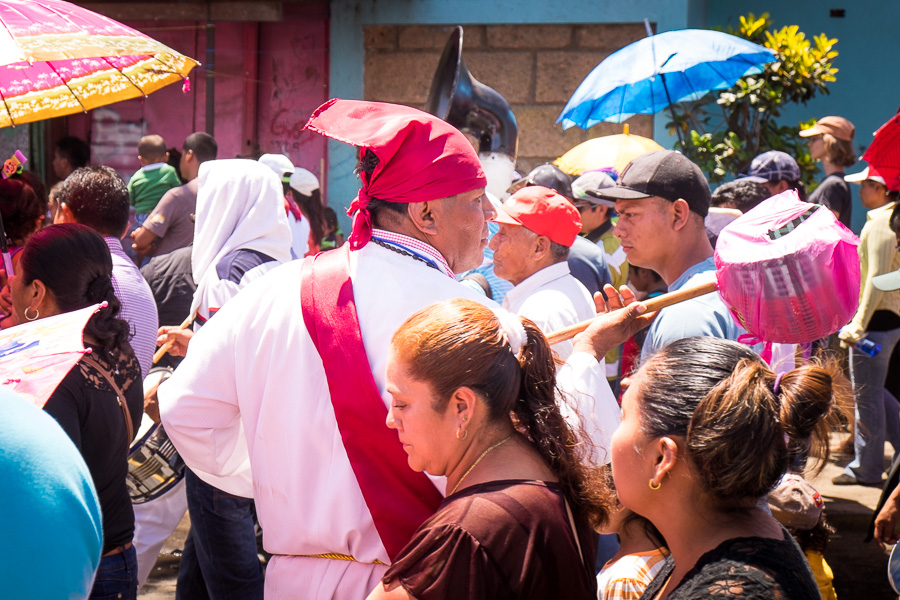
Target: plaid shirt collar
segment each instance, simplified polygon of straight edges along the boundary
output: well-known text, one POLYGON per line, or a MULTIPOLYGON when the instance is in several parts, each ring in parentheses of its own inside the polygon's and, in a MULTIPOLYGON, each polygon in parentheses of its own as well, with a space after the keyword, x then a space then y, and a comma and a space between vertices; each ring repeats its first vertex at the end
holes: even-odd
POLYGON ((372 237, 393 246, 415 255, 433 265, 440 271, 456 281, 456 277, 449 265, 442 255, 433 247, 417 239, 401 234, 380 229, 373 228, 372 233, 372 237))

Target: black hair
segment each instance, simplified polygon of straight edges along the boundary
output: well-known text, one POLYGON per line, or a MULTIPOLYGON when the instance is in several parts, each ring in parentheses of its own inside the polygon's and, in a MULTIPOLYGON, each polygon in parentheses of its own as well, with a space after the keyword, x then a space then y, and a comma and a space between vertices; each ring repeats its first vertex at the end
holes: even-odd
MULTIPOLYGON (((387 213, 388 218, 407 215, 408 208, 406 204, 394 202, 389 202, 378 198, 370 197, 367 209, 370 213, 374 224, 379 225, 379 216, 387 213)), ((359 175, 363 173, 370 177, 379 163, 379 158, 371 151, 364 148, 360 149, 361 155, 354 171, 355 174, 359 175)))
POLYGON ((108 247, 102 237, 89 227, 74 223, 66 223, 47 227, 33 235, 22 252, 18 267, 18 274, 26 286, 35 280, 40 280, 49 290, 61 312, 70 312, 106 301, 108 305, 92 316, 84 329, 84 334, 94 338, 106 352, 121 351, 125 353, 132 352, 129 342, 129 324, 118 317, 120 303, 115 294, 112 282, 112 260, 108 247))
POLYGON ((92 228, 105 237, 120 237, 128 225, 130 208, 129 195, 126 183, 114 169, 100 165, 92 165, 74 170, 60 187, 56 197, 60 203, 68 206, 77 222, 92 228))
POLYGON ((567 260, 569 256, 570 252, 570 247, 565 246, 561 244, 554 242, 551 239, 550 244, 550 251, 551 255, 556 262, 561 262, 567 260))
POLYGON ((332 231, 336 231, 338 227, 338 220, 336 211, 332 207, 328 206, 323 206, 323 216, 325 223, 326 227, 331 229, 332 231))
POLYGON ((798 179, 799 180, 789 180, 787 181, 789 189, 794 189, 797 191, 799 199, 804 202, 806 202, 808 197, 808 191, 806 187, 802 181, 798 179))
POLYGON ((745 213, 772 195, 762 183, 744 179, 739 179, 721 184, 711 195, 711 205, 715 207, 733 207, 745 213))
POLYGON ((218 146, 216 141, 210 134, 203 132, 196 132, 189 135, 185 140, 182 148, 185 153, 191 151, 200 163, 216 159, 218 146))
POLYGON ((896 234, 900 233, 900 202, 893 209, 890 218, 890 226, 893 231, 896 234))
POLYGON ((55 149, 59 156, 68 160, 73 169, 72 170, 86 166, 90 159, 90 147, 86 141, 74 136, 66 136, 56 142, 55 149))
POLYGON ((831 535, 835 533, 835 529, 826 519, 825 511, 823 510, 816 524, 812 529, 804 530, 793 528, 788 528, 788 530, 794 537, 803 552, 810 550, 822 553, 826 551, 831 535))
POLYGON ((167 148, 168 156, 167 164, 174 168, 180 180, 184 182, 184 178, 182 176, 180 168, 180 163, 182 156, 182 152, 175 147, 167 148))
POLYGON ((302 212, 309 220, 312 234, 314 240, 319 243, 325 235, 326 219, 321 199, 321 193, 319 189, 315 189, 309 196, 302 194, 295 190, 292 190, 292 196, 299 206, 302 212))

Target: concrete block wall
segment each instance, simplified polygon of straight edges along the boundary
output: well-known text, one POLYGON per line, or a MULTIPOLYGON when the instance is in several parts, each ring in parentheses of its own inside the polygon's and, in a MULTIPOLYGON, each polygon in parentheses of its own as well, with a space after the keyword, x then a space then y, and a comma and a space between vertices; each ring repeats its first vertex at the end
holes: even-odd
MULTIPOLYGON (((510 102, 519 126, 518 171, 523 174, 539 164, 551 161, 576 145, 590 138, 622 132, 623 125, 611 123, 600 124, 586 131, 576 127, 565 131, 555 122, 571 94, 597 64, 614 51, 646 35, 643 23, 579 25, 556 24, 548 25, 464 25, 463 58, 473 77, 496 90, 510 102)), ((373 25, 364 27, 364 99, 400 103, 420 108, 424 106, 442 50, 452 30, 452 26, 434 25, 373 25)), ((628 121, 631 133, 653 137, 652 116, 635 116, 628 121)))

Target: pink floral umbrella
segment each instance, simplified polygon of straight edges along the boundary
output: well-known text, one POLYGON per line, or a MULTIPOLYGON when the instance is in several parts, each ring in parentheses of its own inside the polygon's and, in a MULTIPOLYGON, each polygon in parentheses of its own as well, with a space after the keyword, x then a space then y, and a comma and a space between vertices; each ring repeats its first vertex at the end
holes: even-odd
POLYGON ((187 75, 198 62, 121 23, 62 0, 0 0, 0 127, 42 120, 88 110, 123 100, 145 96, 162 87, 183 80, 185 92, 189 89, 187 75))

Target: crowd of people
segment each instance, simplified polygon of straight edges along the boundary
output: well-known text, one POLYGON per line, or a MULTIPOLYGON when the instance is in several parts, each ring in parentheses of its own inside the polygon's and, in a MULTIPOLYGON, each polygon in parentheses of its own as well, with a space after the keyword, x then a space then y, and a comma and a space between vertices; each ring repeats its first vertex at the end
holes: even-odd
MULTIPOLYGON (((219 160, 216 141, 206 133, 189 134, 178 152, 157 135, 142 137, 137 149, 141 166, 128 183, 111 168, 93 164, 73 137, 60 142, 53 165, 60 182, 47 193, 38 177, 24 171, 0 182, 0 208, 15 268, 0 281, 3 329, 97 305, 82 335, 89 353, 66 375, 43 408, 73 443, 68 448, 46 417, 4 398, 3 412, 35 436, 0 424, 1 468, 16 489, 31 489, 37 471, 55 492, 42 500, 23 493, 33 512, 12 506, 6 512, 51 529, 72 548, 46 581, 21 583, 71 597, 136 598, 165 540, 188 512, 191 525, 178 571, 176 598, 600 598, 836 598, 824 552, 830 530, 819 494, 804 477, 807 461, 829 457, 828 435, 840 426, 853 426, 853 460, 834 484, 882 485, 884 442, 900 443, 900 405, 885 387, 891 356, 900 339, 900 295, 885 277, 900 269, 898 184, 873 168, 849 176, 854 128, 845 118, 830 116, 801 132, 826 176, 808 195, 795 158, 775 150, 756 156, 747 172, 712 191, 700 168, 679 152, 662 150, 639 155, 620 173, 610 168, 571 176, 549 163, 507 182, 506 198, 489 196, 486 173, 470 140, 451 125, 417 109, 375 102, 332 100, 315 110, 305 129, 358 148, 360 191, 350 206, 354 224, 345 244, 334 210, 325 206, 316 177, 281 154, 219 160), (852 205, 849 184, 858 184, 867 216, 859 248, 862 280, 857 314, 809 359, 793 345, 764 361, 718 293, 706 294, 649 314, 642 301, 716 279, 716 240, 724 227, 771 196, 796 190, 800 199, 824 206, 849 227, 852 205), (137 501, 128 453, 147 439, 136 432, 155 423, 177 450, 182 466, 166 486, 137 501), (172 376, 160 385, 141 385, 158 362, 172 376), (583 332, 551 345, 547 336, 586 321, 583 332), (838 344, 849 348, 848 381, 834 356, 838 344), (882 347, 875 357, 858 349, 865 338, 882 347), (17 474, 13 460, 47 466, 17 474)), ((875 524, 879 542, 893 542, 900 503, 894 491, 875 524)))

